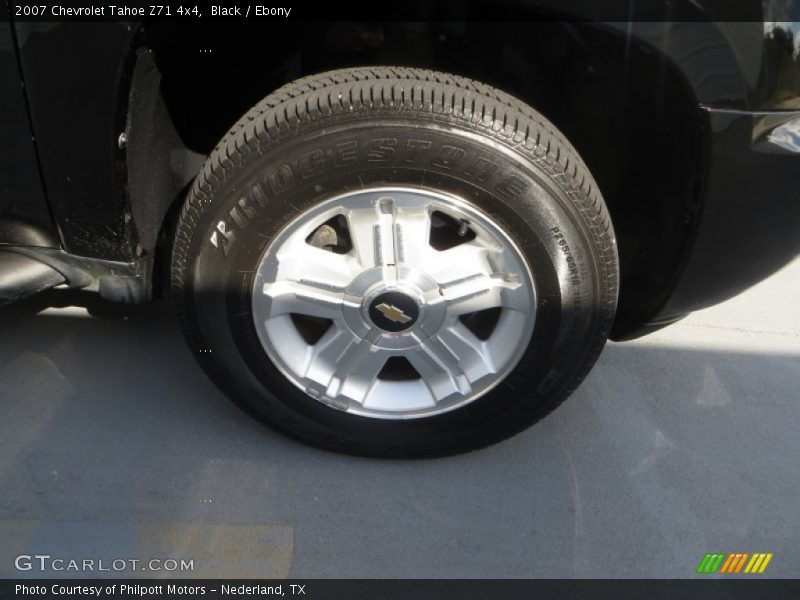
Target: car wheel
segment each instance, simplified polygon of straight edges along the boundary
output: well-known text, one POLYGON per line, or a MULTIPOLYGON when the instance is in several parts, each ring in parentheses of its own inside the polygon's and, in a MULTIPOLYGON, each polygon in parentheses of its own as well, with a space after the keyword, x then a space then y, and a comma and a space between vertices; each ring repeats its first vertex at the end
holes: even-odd
POLYGON ((184 332, 202 367, 226 393, 272 427, 312 444, 337 451, 377 456, 432 456, 465 451, 493 443, 524 429, 554 409, 583 379, 604 345, 616 307, 618 270, 615 240, 607 209, 592 176, 565 137, 539 113, 506 93, 465 78, 416 68, 343 69, 297 80, 272 93, 241 118, 210 155, 182 209, 171 260, 173 287, 184 332))

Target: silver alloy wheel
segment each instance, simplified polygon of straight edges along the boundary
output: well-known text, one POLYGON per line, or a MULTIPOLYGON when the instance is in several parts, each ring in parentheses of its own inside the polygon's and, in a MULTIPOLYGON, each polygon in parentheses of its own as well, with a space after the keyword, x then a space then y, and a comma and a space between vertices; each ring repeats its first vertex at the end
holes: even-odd
POLYGON ((390 419, 427 417, 449 411, 475 400, 498 384, 516 364, 530 342, 535 320, 535 291, 530 270, 518 248, 496 223, 461 198, 416 188, 375 188, 348 193, 323 202, 295 217, 269 244, 259 262, 252 291, 253 312, 257 333, 269 358, 286 377, 312 397, 335 408, 363 416, 390 419), (432 243, 438 232, 450 229, 445 241, 436 247, 432 243), (488 332, 478 332, 470 321, 489 322, 488 332), (317 328, 316 337, 307 334, 309 322, 317 328))

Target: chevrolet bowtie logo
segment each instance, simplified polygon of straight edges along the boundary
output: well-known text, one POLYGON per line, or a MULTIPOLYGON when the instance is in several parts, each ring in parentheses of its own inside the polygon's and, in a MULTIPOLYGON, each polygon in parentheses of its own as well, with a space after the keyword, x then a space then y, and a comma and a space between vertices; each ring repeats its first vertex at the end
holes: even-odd
POLYGON ((392 305, 384 303, 380 303, 374 307, 383 314, 388 319, 394 322, 405 324, 412 320, 410 317, 406 315, 403 311, 392 305))

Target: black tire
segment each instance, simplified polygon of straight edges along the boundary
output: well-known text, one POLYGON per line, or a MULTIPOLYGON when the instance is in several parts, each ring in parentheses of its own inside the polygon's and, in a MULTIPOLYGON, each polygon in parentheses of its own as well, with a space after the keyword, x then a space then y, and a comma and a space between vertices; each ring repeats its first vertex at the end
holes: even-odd
POLYGON ((607 209, 593 178, 573 147, 557 129, 536 111, 506 93, 468 79, 426 70, 402 68, 360 68, 334 71, 300 79, 272 93, 241 118, 218 144, 197 178, 180 216, 172 259, 172 283, 183 330, 203 369, 229 396, 271 426, 298 439, 331 450, 374 456, 417 457, 451 454, 493 444, 535 423, 562 402, 585 377, 604 345, 616 308, 618 272, 615 238, 607 209), (314 400, 290 383, 267 358, 255 332, 250 304, 253 270, 267 244, 298 212, 345 191, 380 185, 419 186, 454 194, 472 202, 504 226, 530 263, 537 291, 537 314, 533 339, 516 367, 496 388, 468 405, 431 418, 385 421, 343 413, 314 400), (486 169, 470 168, 480 156, 486 169), (265 196, 251 192, 257 180, 265 196))

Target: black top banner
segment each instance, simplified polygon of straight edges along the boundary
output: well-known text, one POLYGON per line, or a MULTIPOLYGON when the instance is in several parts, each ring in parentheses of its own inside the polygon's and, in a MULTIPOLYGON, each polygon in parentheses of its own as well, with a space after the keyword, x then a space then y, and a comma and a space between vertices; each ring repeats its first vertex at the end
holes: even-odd
POLYGON ((405 0, 401 2, 354 0, 335 2, 318 2, 289 0, 273 3, 237 1, 215 3, 202 0, 0 0, 0 19, 23 21, 137 21, 144 20, 221 22, 283 20, 308 22, 343 21, 427 21, 498 22, 545 20, 564 20, 616 22, 643 21, 800 21, 800 0, 497 0, 405 0))

